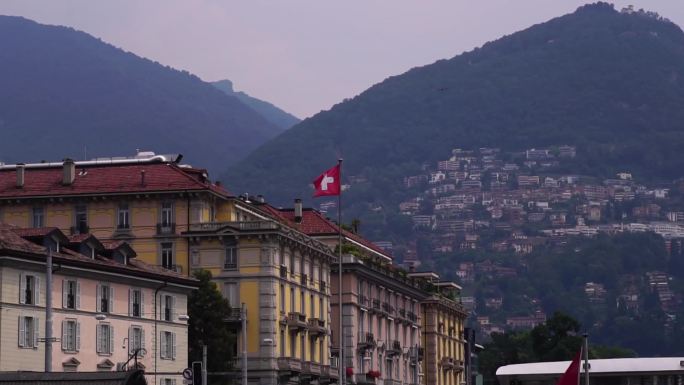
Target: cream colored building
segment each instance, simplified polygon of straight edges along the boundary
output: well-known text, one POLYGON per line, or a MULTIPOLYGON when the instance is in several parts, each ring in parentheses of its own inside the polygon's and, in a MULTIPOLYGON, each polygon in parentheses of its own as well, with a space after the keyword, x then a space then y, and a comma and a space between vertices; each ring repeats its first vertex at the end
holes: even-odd
MULTIPOLYGON (((69 242, 67 237, 56 228, 20 229, 2 226, 0 233, 0 371, 45 371, 46 301, 46 261, 47 247, 57 251, 53 252, 52 299, 53 317, 52 371, 117 371, 137 350, 139 366, 145 369, 149 384, 181 384, 181 370, 187 366, 187 296, 197 283, 178 274, 153 267, 136 260, 135 252, 121 243, 103 244, 92 238, 82 242, 69 242), (92 246, 96 247, 92 253, 80 254, 81 250, 87 250, 92 246)), ((134 361, 130 361, 127 367, 132 367, 134 361)))

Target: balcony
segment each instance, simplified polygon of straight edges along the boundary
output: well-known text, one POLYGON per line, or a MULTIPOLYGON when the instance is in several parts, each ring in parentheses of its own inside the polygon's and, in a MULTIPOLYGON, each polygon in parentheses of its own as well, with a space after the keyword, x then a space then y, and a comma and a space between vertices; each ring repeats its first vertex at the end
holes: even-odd
POLYGON ((397 340, 393 340, 388 343, 386 350, 387 357, 388 356, 393 356, 400 355, 402 352, 401 345, 399 341, 397 340))
POLYGON ((280 278, 286 279, 287 277, 287 266, 283 265, 281 265, 279 269, 279 274, 280 278))
POLYGON ((302 364, 300 360, 295 358, 284 357, 280 357, 278 360, 278 368, 280 371, 284 371, 300 373, 302 372, 302 364))
POLYGON ((366 333, 362 335, 361 335, 357 346, 358 350, 362 351, 375 348, 376 344, 373 333, 366 333))
POLYGON ((301 274, 301 284, 304 286, 306 286, 308 281, 308 277, 307 274, 301 274))
POLYGON ((411 347, 409 350, 409 355, 411 363, 416 363, 422 361, 424 356, 424 348, 422 347, 411 347))
POLYGON ((460 360, 455 360, 454 370, 457 372, 461 372, 464 371, 465 367, 464 366, 464 362, 460 360))
POLYGON ((400 380, 390 379, 384 379, 383 381, 383 385, 402 385, 402 383, 400 380))
POLYGON ((222 320, 226 323, 231 324, 238 326, 241 326, 242 322, 242 313, 240 308, 230 308, 229 314, 222 320))
POLYGON ((454 369, 455 365, 455 362, 453 358, 449 357, 443 357, 440 361, 441 368, 448 371, 454 369))
POLYGON ((308 326, 309 334, 321 335, 325 335, 327 333, 327 329, 325 323, 325 321, 317 318, 310 318, 308 321, 308 326))
POLYGON ((416 321, 417 323, 417 316, 416 314, 412 312, 408 312, 407 315, 408 320, 415 323, 416 321))
POLYGON ((306 316, 304 314, 296 312, 290 312, 287 317, 287 321, 286 322, 289 328, 296 331, 301 330, 306 330, 307 326, 306 316))
POLYGON ((389 303, 385 302, 383 302, 382 305, 382 309, 385 313, 389 313, 389 309, 390 307, 389 303))
POLYGON ((401 307, 398 311, 399 316, 403 318, 407 317, 406 316, 406 310, 402 308, 401 307))
POLYGON ((360 295, 358 301, 359 301, 359 305, 363 307, 367 307, 368 305, 368 298, 364 295, 360 295))
POLYGON ((372 302, 372 309, 378 311, 380 311, 380 301, 376 299, 373 299, 372 302))
POLYGON ((270 221, 243 221, 239 222, 211 222, 190 224, 189 229, 190 232, 213 232, 225 227, 229 227, 243 231, 252 231, 275 230, 279 227, 277 223, 270 221))
POLYGON ((325 293, 327 288, 327 285, 325 281, 320 281, 320 291, 325 293))
POLYGON ((307 361, 302 363, 302 372, 313 376, 320 376, 321 374, 321 366, 319 363, 307 361))
POLYGON ((330 365, 328 368, 328 377, 338 379, 339 377, 339 368, 338 364, 339 360, 338 357, 330 357, 330 365))
POLYGON ((375 378, 367 374, 355 374, 354 378, 357 385, 371 385, 376 384, 376 382, 375 378))
POLYGON ((156 234, 159 235, 168 235, 175 234, 176 232, 176 224, 174 223, 157 223, 156 228, 156 234))

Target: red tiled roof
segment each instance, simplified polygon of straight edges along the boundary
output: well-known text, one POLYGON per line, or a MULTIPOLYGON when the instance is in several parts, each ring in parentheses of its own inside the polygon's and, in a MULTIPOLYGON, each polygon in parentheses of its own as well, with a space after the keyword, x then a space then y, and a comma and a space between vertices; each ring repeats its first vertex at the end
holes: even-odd
MULTIPOLYGON (((156 279, 161 279, 172 278, 184 284, 193 285, 196 280, 184 276, 178 273, 155 266, 149 265, 143 262, 131 259, 128 264, 124 265, 104 256, 97 255, 95 260, 67 248, 63 248, 58 252, 53 252, 53 258, 64 260, 64 263, 72 262, 90 265, 98 269, 106 270, 107 267, 119 272, 127 272, 133 275, 145 275, 162 276, 156 279)), ((28 253, 38 256, 45 256, 47 251, 45 247, 39 245, 25 239, 20 236, 17 231, 21 232, 25 229, 21 229, 5 224, 0 224, 0 249, 7 251, 14 251, 28 253)))
POLYGON ((63 171, 62 167, 30 168, 25 168, 25 182, 22 188, 16 188, 16 170, 12 169, 0 170, 0 199, 7 198, 100 194, 192 190, 203 190, 207 189, 221 195, 228 196, 229 192, 223 188, 212 183, 202 176, 203 170, 184 168, 172 163, 147 163, 143 164, 128 164, 93 166, 76 166, 76 176, 72 185, 62 185, 63 171), (145 170, 145 182, 143 185, 141 174, 145 170))
POLYGON ((56 230, 60 230, 56 227, 44 227, 40 228, 13 228, 11 229, 13 232, 21 237, 42 237, 46 236, 56 230))
POLYGON ((72 243, 80 243, 94 236, 88 233, 84 233, 82 234, 77 234, 68 236, 69 242, 72 243))
MULTIPOLYGON (((306 234, 311 236, 334 235, 339 233, 339 229, 338 225, 329 220, 316 210, 310 209, 304 209, 302 213, 302 222, 296 223, 294 219, 294 210, 290 209, 279 209, 269 205, 262 206, 267 212, 272 214, 287 222, 287 225, 293 227, 306 234)), ((387 252, 368 240, 358 235, 343 229, 341 230, 344 237, 352 240, 388 258, 393 258, 387 252)))

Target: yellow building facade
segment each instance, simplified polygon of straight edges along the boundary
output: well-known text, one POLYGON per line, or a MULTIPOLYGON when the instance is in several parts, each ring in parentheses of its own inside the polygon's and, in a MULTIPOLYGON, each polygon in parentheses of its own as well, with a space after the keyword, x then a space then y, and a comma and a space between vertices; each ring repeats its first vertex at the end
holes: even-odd
POLYGON ((211 271, 215 281, 219 284, 233 309, 233 322, 238 333, 238 343, 235 354, 239 359, 236 363, 237 373, 247 364, 249 378, 263 384, 326 383, 336 377, 337 369, 330 359, 330 265, 334 257, 325 245, 275 219, 260 209, 258 202, 235 200, 234 205, 237 220, 190 225, 190 230, 182 234, 189 241, 191 252, 191 269, 203 269, 211 271), (241 307, 246 313, 240 314, 241 307))

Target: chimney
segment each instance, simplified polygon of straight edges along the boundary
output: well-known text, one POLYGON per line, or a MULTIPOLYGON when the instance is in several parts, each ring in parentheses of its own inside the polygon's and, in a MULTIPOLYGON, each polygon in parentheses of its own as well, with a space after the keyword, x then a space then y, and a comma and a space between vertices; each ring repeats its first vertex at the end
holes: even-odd
POLYGON ((294 219, 296 223, 301 223, 302 221, 302 200, 298 198, 296 200, 295 198, 294 209, 294 219))
POLYGON ((257 195, 256 200, 259 203, 263 204, 265 203, 265 199, 263 195, 257 195))
POLYGON ((68 158, 64 160, 63 165, 63 185, 72 185, 75 179, 75 164, 73 160, 69 158, 68 158))
POLYGON ((146 173, 144 169, 140 171, 141 179, 141 186, 145 186, 145 173, 146 173))
POLYGON ((19 188, 23 188, 25 183, 25 165, 22 163, 20 163, 16 165, 16 187, 19 188))

